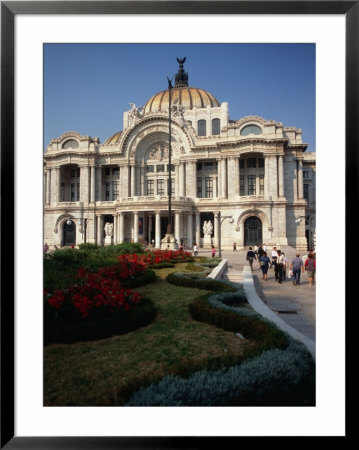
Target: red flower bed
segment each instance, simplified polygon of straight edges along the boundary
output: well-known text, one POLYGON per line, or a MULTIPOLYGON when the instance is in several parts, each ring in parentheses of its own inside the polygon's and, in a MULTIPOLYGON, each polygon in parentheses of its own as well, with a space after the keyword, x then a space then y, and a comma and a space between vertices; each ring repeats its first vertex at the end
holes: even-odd
POLYGON ((83 268, 79 269, 76 276, 76 281, 74 285, 67 289, 56 289, 52 295, 46 294, 49 296, 48 302, 53 308, 59 309, 64 306, 66 301, 70 303, 75 309, 80 312, 82 318, 87 317, 93 310, 100 309, 105 309, 111 312, 122 309, 128 311, 143 298, 137 293, 125 288, 121 286, 120 279, 124 279, 135 274, 146 270, 145 266, 139 264, 131 268, 125 263, 114 267, 100 269, 97 273, 93 273, 83 268))
POLYGON ((153 266, 153 265, 165 262, 179 262, 184 261, 193 256, 189 252, 178 250, 155 250, 142 254, 130 254, 120 255, 117 259, 121 262, 129 262, 133 264, 143 264, 146 266, 153 266))

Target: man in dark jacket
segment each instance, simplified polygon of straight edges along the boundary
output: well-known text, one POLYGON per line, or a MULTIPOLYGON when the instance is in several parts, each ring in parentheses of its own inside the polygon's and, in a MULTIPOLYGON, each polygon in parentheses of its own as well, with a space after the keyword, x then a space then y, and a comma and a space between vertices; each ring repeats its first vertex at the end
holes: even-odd
POLYGON ((253 260, 255 260, 257 259, 255 254, 251 247, 249 247, 249 249, 247 253, 246 259, 249 263, 251 270, 252 272, 253 270, 253 260))

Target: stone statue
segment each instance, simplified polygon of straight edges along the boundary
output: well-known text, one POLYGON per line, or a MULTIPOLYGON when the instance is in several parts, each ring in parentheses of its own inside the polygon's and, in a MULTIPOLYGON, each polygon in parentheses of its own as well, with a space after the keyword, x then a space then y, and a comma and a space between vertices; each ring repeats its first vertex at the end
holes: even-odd
POLYGON ((213 226, 210 220, 207 222, 208 221, 204 221, 203 226, 203 232, 205 236, 212 236, 213 226))
POLYGON ((105 231, 105 235, 108 236, 112 237, 113 233, 113 224, 108 222, 105 225, 104 229, 105 231))
POLYGON ((129 103, 131 107, 131 109, 129 113, 129 120, 131 123, 142 117, 143 113, 143 107, 135 107, 137 106, 133 103, 129 103))
POLYGON ((207 223, 207 233, 210 237, 212 234, 213 230, 213 226, 210 220, 207 223))

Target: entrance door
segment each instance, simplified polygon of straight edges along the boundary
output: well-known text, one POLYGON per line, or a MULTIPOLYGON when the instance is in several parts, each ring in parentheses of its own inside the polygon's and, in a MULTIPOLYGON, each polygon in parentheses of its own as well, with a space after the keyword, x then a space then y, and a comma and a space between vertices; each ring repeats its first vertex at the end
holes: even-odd
POLYGON ((262 224, 259 218, 255 217, 250 217, 245 221, 244 228, 244 245, 247 246, 253 246, 258 243, 258 244, 262 244, 262 224))
POLYGON ((68 225, 67 220, 64 224, 63 229, 63 244, 64 246, 75 245, 76 241, 76 228, 75 224, 71 221, 68 225))

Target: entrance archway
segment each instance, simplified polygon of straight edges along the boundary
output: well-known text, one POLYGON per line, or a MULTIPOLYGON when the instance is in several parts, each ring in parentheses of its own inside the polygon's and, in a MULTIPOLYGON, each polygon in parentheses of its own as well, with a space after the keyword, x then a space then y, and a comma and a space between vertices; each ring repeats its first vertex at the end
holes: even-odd
POLYGON ((261 220, 257 217, 253 216, 248 218, 247 218, 244 224, 244 246, 253 246, 258 243, 258 244, 262 244, 262 224, 261 220))
POLYGON ((66 246, 75 245, 76 243, 76 227, 73 221, 65 221, 63 227, 63 245, 66 246))

